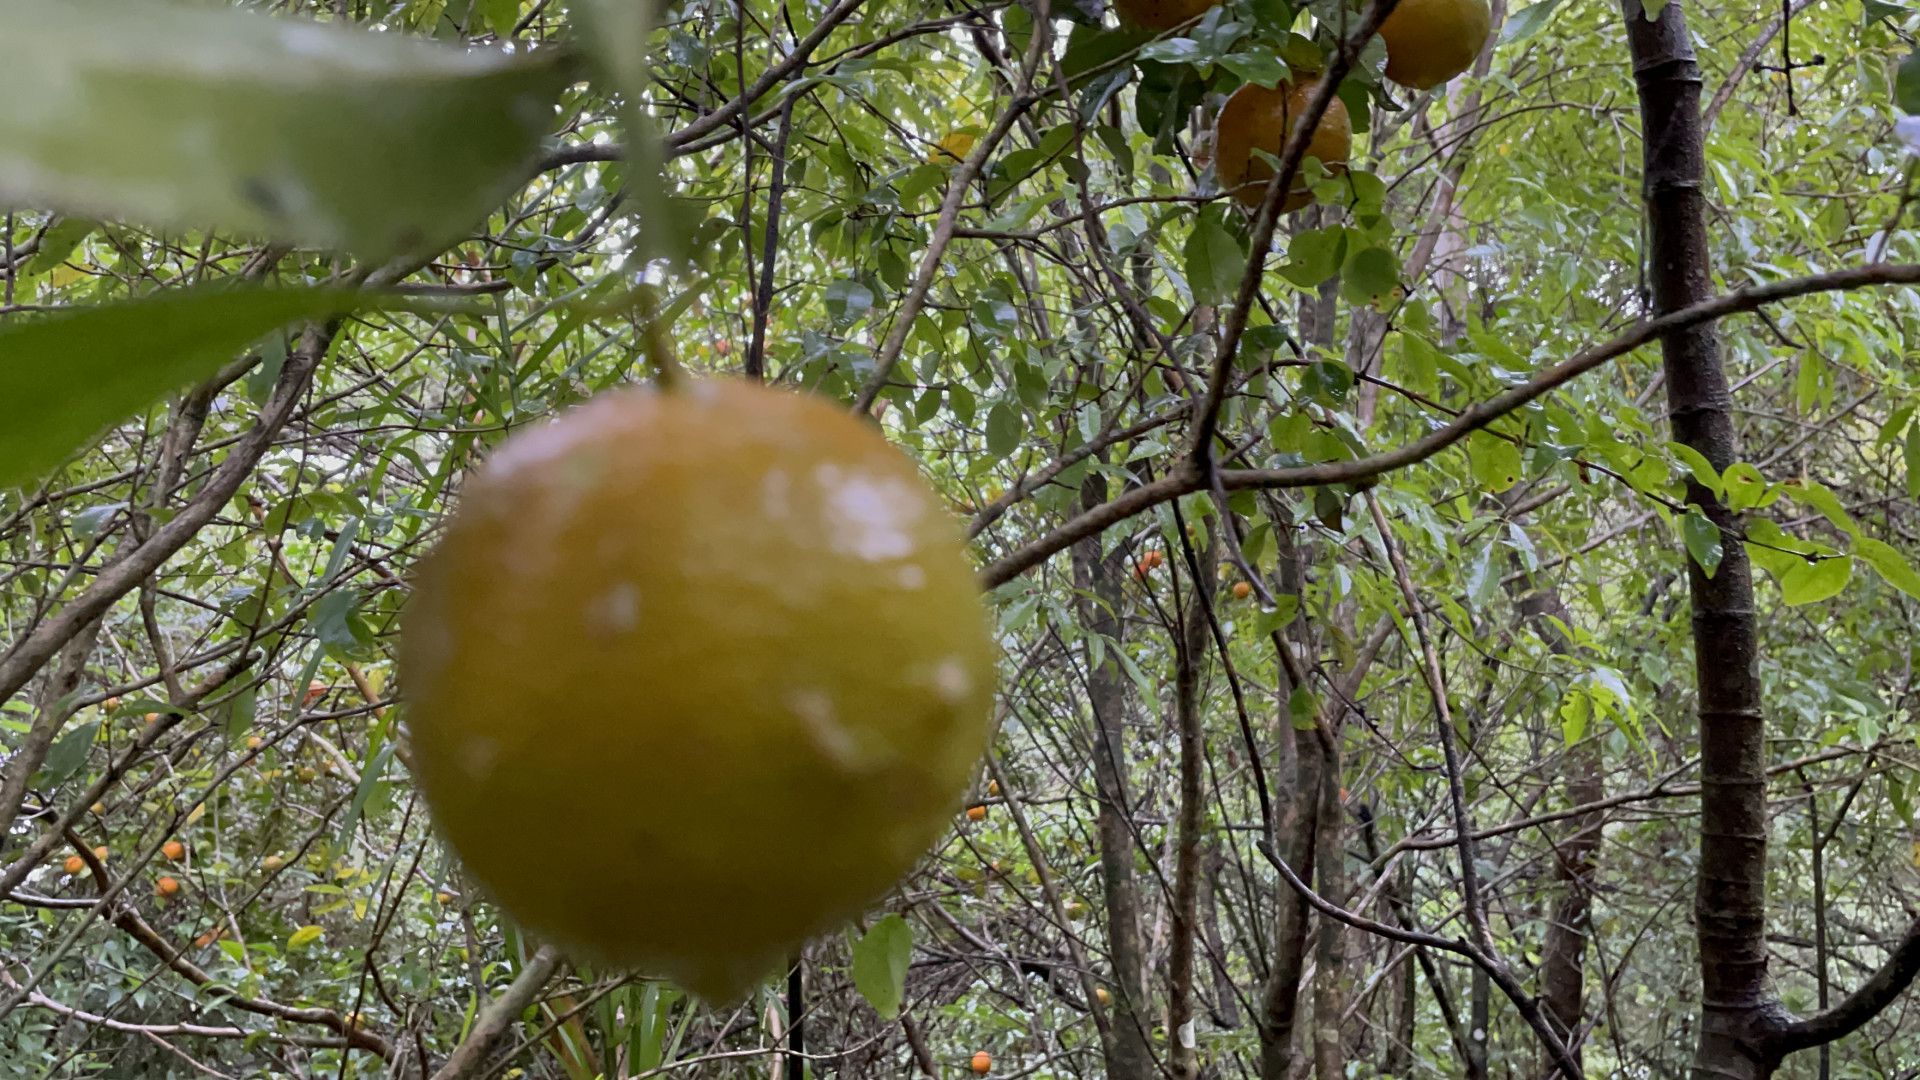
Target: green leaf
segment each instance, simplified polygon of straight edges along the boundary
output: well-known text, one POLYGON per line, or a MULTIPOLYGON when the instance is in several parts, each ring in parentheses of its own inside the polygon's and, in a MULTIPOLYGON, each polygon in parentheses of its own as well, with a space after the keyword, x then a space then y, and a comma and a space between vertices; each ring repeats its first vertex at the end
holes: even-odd
POLYGON ((1819 511, 1832 525, 1850 534, 1859 534, 1859 528, 1830 489, 1816 482, 1807 481, 1785 485, 1785 490, 1787 494, 1808 506, 1819 511))
POLYGON ((0 427, 0 488, 16 485, 44 473, 106 427, 188 383, 213 372, 249 344, 284 324, 350 308, 357 297, 345 291, 207 287, 175 290, 139 300, 64 311, 33 321, 14 321, 0 328, 0 404, 6 411, 0 427))
POLYGON ((1698 507, 1689 506, 1682 520, 1682 531, 1688 552, 1709 578, 1713 577, 1722 561, 1724 552, 1720 531, 1714 523, 1702 514, 1698 507))
POLYGON ((839 323, 845 324, 857 320, 871 308, 875 299, 873 292, 858 280, 842 279, 834 282, 826 289, 824 298, 829 316, 839 323))
POLYGON ((1837 556, 1803 564, 1786 573, 1781 580, 1783 599, 1790 606, 1798 606, 1828 599, 1842 591, 1850 579, 1853 560, 1850 556, 1837 556))
POLYGON ((1920 499, 1920 419, 1916 419, 1907 426, 1903 450, 1903 457, 1906 473, 1906 484, 1908 493, 1911 498, 1920 499))
POLYGON ((912 929, 900 915, 889 913, 876 922, 852 948, 852 976, 856 987, 883 1019, 892 1020, 899 1015, 912 946, 912 929))
POLYGON ((1293 238, 1288 249, 1289 261, 1280 271, 1293 284, 1305 288, 1316 288, 1338 272, 1346 254, 1347 229, 1337 226, 1300 233, 1293 238))
POLYGON ((1854 542, 1854 553, 1866 562, 1890 584, 1912 597, 1920 600, 1920 572, 1916 572, 1911 562, 1894 547, 1876 539, 1861 537, 1854 542))
POLYGON ((986 442, 988 451, 997 459, 1001 459, 1012 453, 1019 443, 1021 434, 1021 422, 1020 411, 1010 403, 1001 402, 993 406, 988 416, 986 427, 986 442))
POLYGON ((1908 55, 1897 68, 1894 83, 1894 102, 1902 111, 1911 115, 1920 114, 1920 49, 1908 55))
POLYGON ((217 228, 355 252, 372 259, 440 247, 461 237, 521 184, 553 120, 552 107, 569 79, 556 50, 532 57, 469 50, 395 34, 225 10, 153 2, 130 5, 101 0, 14 0, 0 9, 0 41, 7 42, 7 61, 0 65, 0 201, 186 229, 217 228))
POLYGON ((323 927, 316 925, 303 925, 290 935, 287 942, 288 951, 298 950, 318 940, 324 933, 323 927))
POLYGON ((1777 493, 1770 492, 1764 477, 1754 465, 1744 462, 1736 462, 1727 469, 1722 478, 1724 490, 1723 495, 1729 508, 1736 513, 1767 505, 1777 498, 1777 493))
POLYGON ((99 227, 88 218, 68 216, 59 219, 49 225, 42 236, 40 247, 21 269, 22 277, 31 277, 48 272, 67 261, 77 247, 99 227))
POLYGON ((1214 213, 1200 215, 1187 241, 1184 253, 1186 275, 1196 304, 1204 306, 1215 306, 1225 303, 1232 298, 1246 269, 1247 259, 1238 242, 1214 213))
POLYGON ((496 36, 505 37, 511 33, 519 20, 520 10, 520 0, 479 0, 479 6, 488 26, 496 36))
POLYGON ((36 787, 55 787, 74 774, 85 761, 99 726, 98 721, 89 721, 78 726, 60 738, 49 750, 34 781, 36 787))
POLYGON ((1492 493, 1504 492, 1519 482, 1524 467, 1520 450, 1510 442, 1486 433, 1477 433, 1469 438, 1469 451, 1472 478, 1483 488, 1492 493))
POLYGON ((1695 448, 1679 442, 1668 442, 1668 448, 1687 468, 1693 479, 1707 489, 1717 498, 1725 497, 1722 478, 1704 456, 1695 448))
POLYGON ((1905 5, 1887 0, 1863 0, 1864 25, 1870 26, 1877 22, 1905 15, 1907 10, 1905 5))
POLYGON ((1502 30, 1501 39, 1502 44, 1511 44, 1524 41, 1543 29, 1563 0, 1540 0, 1511 14, 1502 30))
POLYGON ((1341 286, 1343 297, 1353 304, 1367 304, 1391 292, 1399 283, 1400 266, 1398 258, 1393 251, 1385 247, 1368 247, 1355 252, 1346 260, 1341 286))

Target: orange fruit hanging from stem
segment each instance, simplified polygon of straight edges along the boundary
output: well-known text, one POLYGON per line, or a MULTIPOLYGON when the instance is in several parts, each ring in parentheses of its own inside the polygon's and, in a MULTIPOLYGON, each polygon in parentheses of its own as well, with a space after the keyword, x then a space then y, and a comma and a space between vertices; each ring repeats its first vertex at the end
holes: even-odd
POLYGON ((506 441, 467 482, 438 548, 423 560, 403 626, 400 660, 416 773, 436 822, 476 882, 526 928, 587 960, 665 975, 710 1000, 735 1000, 808 937, 832 929, 881 897, 945 830, 974 776, 989 734, 995 648, 957 524, 911 462, 872 426, 827 401, 732 379, 612 392, 506 441))
MULTIPOLYGON (((1244 206, 1257 209, 1274 174, 1273 166, 1253 153, 1257 150, 1278 158, 1283 152, 1289 134, 1305 116, 1316 85, 1283 83, 1272 90, 1249 82, 1234 92, 1224 104, 1215 125, 1215 171, 1223 191, 1231 192, 1244 206)), ((1331 172, 1343 172, 1351 154, 1351 125, 1345 105, 1335 96, 1314 129, 1304 157, 1316 159, 1331 172)), ((1297 173, 1282 201, 1281 212, 1300 210, 1314 201, 1303 171, 1297 173)))
POLYGON ((1400 85, 1419 90, 1433 89, 1472 67, 1491 34, 1491 15, 1488 0, 1401 0, 1378 29, 1389 53, 1385 75, 1400 85))

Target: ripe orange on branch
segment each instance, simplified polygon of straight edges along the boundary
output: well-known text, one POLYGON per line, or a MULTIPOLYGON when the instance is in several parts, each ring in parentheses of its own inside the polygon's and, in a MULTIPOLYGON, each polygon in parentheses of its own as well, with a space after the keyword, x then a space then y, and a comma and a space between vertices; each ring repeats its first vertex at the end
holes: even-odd
POLYGON ((956 524, 909 460, 871 426, 822 400, 732 380, 611 393, 506 441, 468 481, 439 547, 423 561, 404 623, 401 656, 416 774, 438 825, 476 882, 528 929, 588 960, 662 974, 711 999, 736 998, 810 936, 831 929, 879 898, 948 827, 988 739, 995 649, 956 524))
MULTIPOLYGON (((1216 173, 1221 186, 1250 208, 1258 207, 1275 172, 1271 164, 1253 153, 1258 150, 1279 158, 1290 133, 1303 120, 1316 85, 1283 83, 1272 90, 1249 82, 1230 95, 1216 120, 1214 142, 1216 173)), ((1329 171, 1343 172, 1351 153, 1351 124, 1345 105, 1335 96, 1313 130, 1304 158, 1317 158, 1329 171)), ((1298 173, 1282 201, 1281 212, 1293 212, 1314 201, 1303 172, 1298 173)))
POLYGON ((1391 81, 1422 91, 1438 86, 1470 68, 1491 35, 1491 15, 1488 0, 1401 0, 1378 29, 1388 51, 1386 74, 1391 81))

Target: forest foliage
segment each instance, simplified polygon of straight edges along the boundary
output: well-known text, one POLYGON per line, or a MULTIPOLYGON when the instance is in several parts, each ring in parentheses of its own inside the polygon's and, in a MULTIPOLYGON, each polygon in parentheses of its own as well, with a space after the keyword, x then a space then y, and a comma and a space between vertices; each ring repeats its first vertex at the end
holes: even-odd
MULTIPOLYGON (((1018 1076, 1051 1077, 1915 1076, 1920 1020, 1903 989, 1920 967, 1920 761, 1914 717, 1920 538, 1920 242, 1910 226, 1920 125, 1920 9, 1893 1, 1495 0, 1490 40, 1464 75, 1421 91, 1388 80, 1378 2, 1234 0, 1149 31, 1088 0, 995 2, 307 0, 260 11, 101 0, 0 0, 0 814, 0 1074, 11 1076, 1018 1076), (1001 650, 994 745, 938 847, 882 903, 737 1004, 705 1003, 650 975, 567 963, 520 934, 442 845, 413 784, 396 641, 414 567, 492 447, 606 390, 655 378, 662 342, 695 374, 766 379, 859 409, 916 462, 969 537, 1001 650), (1250 176, 1282 174, 1248 206, 1221 188, 1214 120, 1232 93, 1338 73, 1310 107, 1345 110, 1352 158, 1335 169, 1298 147, 1253 153, 1250 176)), ((833 642, 887 666, 888 641, 833 642)))

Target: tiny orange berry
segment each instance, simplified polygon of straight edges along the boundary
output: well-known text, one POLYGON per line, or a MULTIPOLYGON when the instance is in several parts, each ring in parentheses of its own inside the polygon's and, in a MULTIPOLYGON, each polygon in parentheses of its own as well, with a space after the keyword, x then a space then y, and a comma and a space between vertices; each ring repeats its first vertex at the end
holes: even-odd
POLYGON ((990 1054, 985 1051, 979 1051, 973 1055, 970 1064, 971 1070, 978 1075, 987 1075, 992 1069, 992 1060, 990 1054))
POLYGON ((249 736, 246 740, 246 747, 250 750, 258 749, 264 745, 264 741, 261 737, 257 736, 249 736))
POLYGON ((975 805, 968 808, 966 812, 967 818, 973 822, 979 822, 984 820, 987 816, 987 808, 983 805, 975 805))
POLYGON ((104 815, 108 809, 103 802, 95 802, 90 807, 90 812, 96 815, 104 815))
POLYGON ((78 875, 86 869, 86 861, 78 854, 67 857, 63 864, 64 872, 70 875, 78 875))
POLYGON ((102 708, 108 711, 113 711, 118 709, 121 703, 120 697, 115 696, 111 696, 101 701, 102 708))
POLYGON ((162 853, 168 860, 178 861, 185 857, 185 849, 184 844, 177 840, 169 840, 162 846, 162 853))
POLYGON ((1000 795, 1001 789, 997 780, 989 780, 987 787, 987 794, 991 797, 996 797, 1000 795))
POLYGON ((103 862, 108 858, 109 850, 106 846, 98 846, 93 849, 93 854, 96 860, 103 862))
POLYGON ((177 879, 170 876, 163 876, 156 880, 156 893, 162 897, 172 897, 178 894, 182 888, 181 884, 177 879))
POLYGON ((1235 599, 1243 600, 1249 597, 1252 592, 1252 587, 1250 583, 1242 581, 1234 584, 1232 588, 1232 594, 1235 599))

